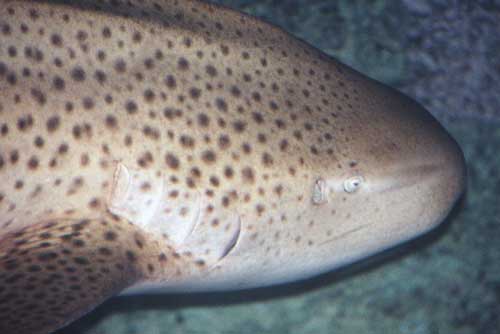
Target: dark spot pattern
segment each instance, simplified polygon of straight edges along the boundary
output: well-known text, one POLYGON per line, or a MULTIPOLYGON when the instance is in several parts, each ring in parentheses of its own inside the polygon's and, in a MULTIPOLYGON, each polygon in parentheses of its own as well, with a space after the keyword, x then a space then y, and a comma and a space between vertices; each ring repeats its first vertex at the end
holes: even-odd
POLYGON ((167 258, 171 256, 164 251, 159 251, 155 242, 149 244, 145 236, 137 228, 118 218, 112 216, 99 220, 63 220, 43 221, 4 236, 0 250, 0 308, 17 311, 0 313, 0 328, 3 333, 11 333, 14 328, 17 333, 49 332, 55 329, 111 296, 144 277, 166 271, 167 258), (100 235, 111 233, 117 237, 100 239, 100 235), (25 314, 23 305, 29 305, 29 312, 25 314), (75 294, 75 291, 85 291, 84 295, 75 294))
MULTIPOLYGON (((352 74, 346 75, 342 66, 278 30, 236 13, 183 1, 152 2, 103 0, 91 8, 48 6, 36 3, 0 5, 0 33, 4 55, 0 60, 0 85, 6 90, 0 96, 0 169, 0 216, 28 217, 28 209, 13 199, 47 200, 46 209, 57 211, 62 202, 64 216, 77 216, 83 208, 97 215, 105 211, 106 201, 102 194, 108 194, 113 185, 111 177, 118 161, 130 168, 165 179, 169 184, 168 199, 187 202, 178 214, 189 216, 189 197, 193 191, 206 196, 210 227, 221 229, 226 227, 218 213, 247 205, 251 223, 245 226, 252 242, 262 242, 261 249, 273 248, 273 244, 257 233, 257 224, 275 224, 295 219, 279 212, 281 203, 296 201, 304 205, 304 180, 318 171, 360 167, 335 149, 353 138, 346 119, 363 119, 367 101, 356 89, 352 74), (97 20, 93 12, 104 9, 114 20, 97 20)), ((79 300, 91 306, 130 283, 122 280, 142 273, 161 275, 162 268, 185 255, 172 254, 166 249, 151 251, 148 240, 126 232, 134 228, 134 222, 122 222, 114 216, 81 225, 65 220, 49 227, 35 224, 25 230, 24 236, 12 237, 18 244, 1 242, 0 253, 0 327, 7 322, 12 329, 41 324, 50 315, 78 312, 79 300), (28 293, 22 296, 6 295, 2 287, 21 282, 37 293, 47 293, 25 277, 34 277, 58 292, 50 305, 28 293), (26 262, 18 261, 10 246, 26 253, 26 262), (6 304, 17 312, 2 310, 4 299, 6 304), (6 269, 17 271, 11 275, 2 275, 6 269), (143 259, 147 250, 151 253, 147 261, 143 259), (27 308, 33 299, 38 306, 27 308)), ((196 268, 210 266, 210 255, 190 254, 196 268)), ((155 189, 156 182, 141 180, 141 192, 147 193, 155 189)), ((13 227, 1 222, 0 230, 13 227)))

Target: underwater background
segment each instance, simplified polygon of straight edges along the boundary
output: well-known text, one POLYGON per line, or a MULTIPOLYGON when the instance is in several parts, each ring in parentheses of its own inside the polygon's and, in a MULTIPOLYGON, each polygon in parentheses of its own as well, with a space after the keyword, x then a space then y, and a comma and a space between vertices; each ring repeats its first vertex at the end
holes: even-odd
POLYGON ((446 223, 429 235, 352 266, 308 281, 263 289, 225 293, 162 295, 113 298, 88 315, 56 334, 193 334, 280 333, 303 334, 331 333, 494 334, 500 333, 500 0, 494 0, 251 0, 213 0, 218 3, 256 15, 281 27, 363 73, 403 91, 421 103, 439 119, 462 146, 468 165, 468 192, 446 223))

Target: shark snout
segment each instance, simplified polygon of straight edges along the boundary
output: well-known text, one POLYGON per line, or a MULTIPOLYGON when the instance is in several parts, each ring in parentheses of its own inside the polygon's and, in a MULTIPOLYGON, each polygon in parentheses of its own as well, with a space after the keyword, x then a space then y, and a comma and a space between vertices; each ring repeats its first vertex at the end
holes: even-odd
POLYGON ((443 130, 435 139, 427 142, 412 159, 402 160, 401 165, 387 170, 388 176, 377 191, 398 194, 407 201, 413 203, 416 209, 415 222, 425 231, 438 225, 445 219, 466 189, 466 167, 463 154, 456 141, 443 130))
POLYGON ((434 163, 422 160, 411 163, 406 163, 393 169, 387 169, 385 176, 378 185, 375 181, 372 189, 380 193, 385 192, 397 191, 402 189, 426 184, 430 184, 434 187, 447 192, 447 196, 453 201, 457 199, 464 192, 466 176, 465 165, 462 153, 457 148, 446 161, 442 161, 441 157, 445 155, 450 155, 450 153, 445 153, 441 155, 439 160, 434 163))
POLYGON ((393 169, 389 168, 384 171, 384 175, 380 178, 380 182, 373 182, 370 187, 372 191, 375 191, 379 193, 392 192, 415 186, 433 179, 439 179, 439 173, 447 167, 439 164, 419 163, 411 163, 409 164, 405 164, 401 166, 397 166, 393 169))
MULTIPOLYGON (((372 151, 380 153, 372 159, 378 158, 378 170, 374 172, 370 191, 381 193, 391 193, 417 206, 422 205, 422 211, 430 216, 434 216, 436 221, 444 218, 464 192, 466 185, 466 166, 463 153, 459 145, 443 126, 427 111, 419 105, 410 103, 404 113, 399 114, 400 118, 393 118, 384 130, 377 133, 388 133, 387 137, 378 145, 386 148, 385 151, 377 150, 372 147, 372 151)), ((367 176, 372 172, 367 171, 367 176)))
POLYGON ((416 125, 397 132, 399 136, 394 136, 396 130, 388 131, 392 135, 386 137, 386 141, 372 144, 370 151, 378 153, 371 156, 372 165, 365 164, 359 172, 363 182, 359 188, 358 195, 367 197, 368 201, 365 207, 373 208, 370 212, 381 212, 380 221, 387 222, 381 228, 394 234, 395 229, 401 233, 399 237, 403 240, 417 236, 435 227, 443 222, 466 189, 466 166, 462 151, 457 143, 440 124, 421 108, 412 113, 416 125), (381 147, 395 148, 382 150, 381 147), (420 114, 420 119, 414 116, 420 114))
POLYGON ((441 205, 443 212, 443 216, 447 215, 457 201, 465 191, 466 187, 466 166, 463 153, 456 141, 448 135, 448 138, 435 146, 433 155, 436 161, 433 164, 434 168, 431 172, 427 173, 430 185, 435 189, 436 195, 436 199, 441 205))

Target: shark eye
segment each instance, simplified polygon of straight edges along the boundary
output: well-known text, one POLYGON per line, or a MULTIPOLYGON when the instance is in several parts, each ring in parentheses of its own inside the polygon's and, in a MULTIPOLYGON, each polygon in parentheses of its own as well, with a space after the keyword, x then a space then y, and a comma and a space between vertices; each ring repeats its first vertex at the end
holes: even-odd
POLYGON ((360 176, 356 176, 349 178, 344 181, 344 191, 348 193, 352 193, 358 190, 363 182, 365 180, 360 176))
POLYGON ((318 205, 323 204, 327 202, 328 190, 326 182, 322 179, 319 179, 315 182, 313 190, 312 199, 313 204, 318 205))

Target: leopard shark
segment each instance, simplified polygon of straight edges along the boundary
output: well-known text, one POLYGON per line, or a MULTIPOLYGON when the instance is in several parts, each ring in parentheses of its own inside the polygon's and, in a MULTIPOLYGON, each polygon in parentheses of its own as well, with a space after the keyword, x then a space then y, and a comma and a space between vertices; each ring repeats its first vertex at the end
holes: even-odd
POLYGON ((344 266, 421 235, 441 224, 465 189, 466 170, 463 155, 456 142, 427 110, 401 93, 350 68, 277 27, 231 9, 196 0, 96 0, 38 1, 0 0, 0 332, 6 334, 47 334, 72 322, 112 296, 121 294, 244 289, 304 279, 344 266))

